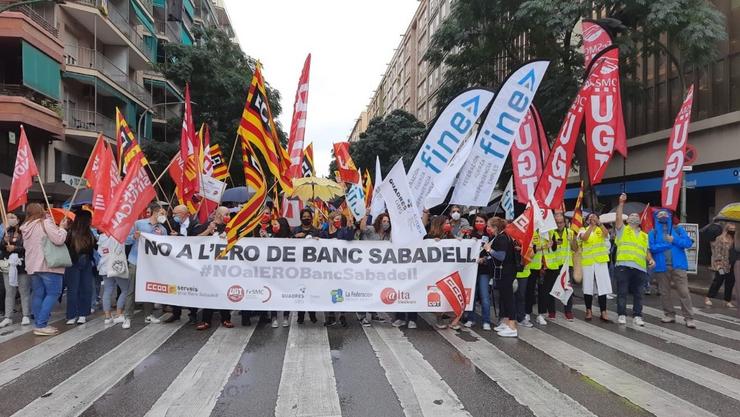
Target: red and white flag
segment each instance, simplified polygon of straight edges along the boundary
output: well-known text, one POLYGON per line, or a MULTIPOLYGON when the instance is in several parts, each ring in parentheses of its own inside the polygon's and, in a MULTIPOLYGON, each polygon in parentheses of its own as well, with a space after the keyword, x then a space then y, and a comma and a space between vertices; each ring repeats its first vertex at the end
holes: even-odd
POLYGON ((567 304, 574 291, 570 282, 569 267, 570 262, 564 262, 559 274, 550 292, 550 295, 555 298, 558 299, 565 305, 567 304))
POLYGON ((287 149, 290 157, 290 163, 289 174, 291 178, 298 178, 302 177, 303 152, 303 146, 307 114, 307 107, 309 87, 309 75, 311 58, 311 54, 308 54, 300 77, 294 103, 294 107, 287 149))
POLYGON ((662 206, 671 210, 675 211, 677 207, 680 190, 683 178, 683 170, 685 159, 685 154, 688 135, 688 130, 690 121, 694 87, 691 85, 684 101, 674 123, 670 136, 664 165, 665 169, 662 184, 662 206))
POLYGON ((654 223, 652 215, 653 211, 651 207, 650 203, 648 203, 641 214, 640 221, 640 226, 643 232, 648 233, 654 228, 654 223))
POLYGON ((531 204, 528 204, 523 213, 512 222, 506 226, 505 233, 512 239, 518 242, 521 248, 521 256, 525 264, 530 262, 533 256, 531 249, 530 249, 534 234, 535 226, 535 211, 531 204))
POLYGON ((149 203, 157 196, 152 183, 144 167, 139 165, 132 165, 130 171, 128 171, 124 180, 116 190, 104 215, 106 222, 100 229, 120 243, 124 244, 127 237, 135 222, 146 208, 149 203))
POLYGON ((626 132, 622 108, 619 66, 619 49, 615 46, 611 46, 595 57, 594 70, 588 80, 591 85, 587 86, 588 92, 587 99, 585 103, 585 118, 588 173, 592 184, 600 183, 615 150, 626 157, 626 132))
POLYGON ((8 211, 12 211, 21 206, 27 204, 27 196, 28 190, 33 184, 33 176, 39 175, 23 125, 20 126, 20 136, 13 175, 8 202, 8 211))
POLYGON ((180 184, 184 203, 187 204, 191 214, 195 212, 194 197, 200 192, 200 165, 198 159, 201 155, 200 150, 200 143, 195 131, 190 100, 189 85, 186 83, 185 94, 185 108, 181 132, 180 151, 180 156, 184 163, 180 184))
POLYGON ((466 292, 459 272, 455 272, 437 281, 436 284, 437 288, 443 293, 446 299, 451 306, 457 318, 461 317, 466 307, 470 300, 467 292, 466 292))
POLYGON ((588 69, 593 59, 599 52, 612 45, 612 40, 611 36, 606 29, 596 22, 592 20, 582 20, 582 27, 583 44, 584 54, 584 68, 588 69))
POLYGON ((535 107, 531 106, 524 119, 515 138, 511 151, 514 179, 517 201, 523 204, 527 203, 536 190, 537 183, 542 173, 544 161, 542 158, 541 145, 541 136, 544 135, 544 130, 540 124, 539 127, 534 114, 538 112, 535 107))
POLYGON ((111 200, 114 194, 121 182, 115 162, 112 150, 105 144, 101 156, 96 182, 93 187, 92 198, 93 211, 92 222, 92 227, 99 227, 104 224, 105 214, 110 205, 111 200))
POLYGON ((88 183, 88 187, 93 188, 95 187, 100 171, 100 164, 103 156, 107 149, 107 145, 101 133, 96 142, 88 162, 82 176, 88 183))

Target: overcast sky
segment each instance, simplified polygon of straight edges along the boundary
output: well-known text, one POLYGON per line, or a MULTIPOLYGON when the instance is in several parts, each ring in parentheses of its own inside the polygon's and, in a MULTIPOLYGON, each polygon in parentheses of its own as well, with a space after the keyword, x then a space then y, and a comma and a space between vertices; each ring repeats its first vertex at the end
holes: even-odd
POLYGON ((314 143, 315 163, 319 175, 327 175, 332 142, 347 140, 355 121, 367 105, 407 27, 418 5, 418 0, 317 0, 313 1, 285 0, 226 0, 227 10, 244 53, 262 61, 265 80, 281 92, 283 112, 280 118, 284 131, 289 131, 297 83, 306 55, 310 52, 312 56, 305 144, 314 143))

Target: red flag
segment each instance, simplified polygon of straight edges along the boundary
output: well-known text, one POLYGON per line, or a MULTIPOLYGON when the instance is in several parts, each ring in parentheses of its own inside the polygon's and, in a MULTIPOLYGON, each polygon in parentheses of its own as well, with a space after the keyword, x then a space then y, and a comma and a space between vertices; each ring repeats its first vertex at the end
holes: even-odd
POLYGON ((92 219, 92 227, 100 227, 104 225, 105 214, 110 204, 111 199, 121 182, 114 160, 114 156, 111 149, 106 144, 101 154, 98 176, 97 180, 93 188, 92 199, 93 210, 92 219))
POLYGON ((644 209, 641 215, 641 223, 640 225, 643 231, 647 233, 653 229, 654 225, 651 207, 649 202, 644 209))
POLYGON ((506 226, 505 233, 512 239, 518 242, 521 247, 521 255, 526 265, 530 261, 533 255, 530 250, 531 244, 534 234, 535 223, 534 218, 534 211, 531 204, 528 204, 523 213, 512 222, 506 226))
MULTIPOLYGON (((192 116, 192 110, 190 100, 189 85, 186 83, 185 94, 185 108, 181 133, 180 150, 180 156, 184 163, 184 167, 181 175, 181 179, 180 183, 184 202, 191 203, 200 190, 200 169, 198 159, 201 154, 200 149, 200 145, 194 127, 192 116)), ((194 204, 187 204, 192 214, 196 209, 194 204)))
POLYGON ((39 175, 23 125, 20 126, 20 136, 13 175, 8 202, 8 211, 12 211, 21 206, 27 204, 27 197, 28 189, 33 185, 33 176, 39 175))
POLYGON ((108 221, 100 228, 107 234, 123 245, 134 223, 152 200, 157 196, 149 177, 143 166, 135 165, 132 164, 124 180, 119 186, 111 199, 110 204, 103 217, 108 221))
POLYGON ((541 117, 539 112, 533 104, 530 109, 534 118, 534 120, 537 126, 538 137, 540 142, 539 146, 541 155, 541 160, 543 165, 547 161, 550 152, 550 148, 548 140, 541 117))
POLYGON ((436 282, 436 285, 444 295, 449 304, 451 305, 457 318, 461 317, 469 300, 468 294, 466 292, 459 272, 455 272, 436 282))
POLYGON ((83 171, 82 177, 87 180, 88 187, 93 188, 95 187, 97 179, 100 173, 100 166, 102 158, 107 149, 107 145, 101 133, 96 142, 84 172, 83 171))
POLYGON ((611 36, 606 29, 596 22, 592 20, 586 19, 582 21, 582 31, 584 55, 584 68, 588 69, 593 59, 599 52, 612 45, 612 40, 611 36))
POLYGON ((592 185, 600 183, 615 149, 623 149, 626 156, 626 133, 622 108, 619 75, 619 51, 616 46, 612 46, 597 56, 595 66, 600 67, 594 70, 589 80, 590 84, 585 107, 585 116, 586 138, 588 161, 588 171, 592 185))
POLYGON ((309 53, 305 61, 304 66, 299 81, 294 103, 294 107, 287 149, 290 157, 290 162, 289 175, 293 178, 302 178, 303 146, 307 113, 307 106, 309 86, 309 77, 311 54, 309 53))
POLYGON ((675 211, 677 207, 679 194, 683 178, 683 170, 688 133, 688 128, 691 116, 691 110, 693 102, 693 85, 691 85, 680 110, 676 118, 670 136, 665 161, 665 167, 662 185, 662 206, 671 210, 675 211))
POLYGON ((515 138, 511 151, 514 179, 517 199, 521 204, 526 204, 534 193, 539 179, 542 173, 544 161, 541 159, 540 140, 540 129, 533 114, 537 112, 534 106, 531 106, 524 119, 515 138))
POLYGON ((338 142, 333 144, 335 157, 337 162, 337 165, 341 180, 348 183, 359 184, 360 180, 359 174, 349 152, 349 142, 338 142))

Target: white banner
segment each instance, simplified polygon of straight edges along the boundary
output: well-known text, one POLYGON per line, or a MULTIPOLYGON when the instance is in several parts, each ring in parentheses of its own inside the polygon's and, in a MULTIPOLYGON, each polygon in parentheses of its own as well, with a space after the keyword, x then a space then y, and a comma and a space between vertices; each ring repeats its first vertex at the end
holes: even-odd
POLYGON ((494 95, 492 91, 480 88, 474 88, 462 92, 450 102, 434 121, 426 136, 424 141, 408 172, 408 181, 412 194, 415 207, 421 212, 426 197, 431 191, 435 183, 442 175, 451 158, 457 151, 463 139, 473 128, 481 114, 491 101, 494 95))
POLYGON ((424 204, 425 208, 430 209, 443 203, 456 180, 457 176, 471 152, 475 143, 473 135, 474 131, 471 129, 464 139, 462 144, 452 158, 447 166, 444 170, 442 175, 438 177, 435 181, 432 189, 425 199, 424 204))
POLYGON ((201 175, 201 194, 207 199, 214 202, 221 202, 221 197, 225 189, 226 183, 216 179, 210 176, 205 175, 201 175))
MULTIPOLYGON (((239 310, 304 311, 446 312, 453 310, 434 283, 456 272, 460 273, 466 292, 472 296, 476 281, 479 240, 424 240, 415 245, 399 246, 386 241, 353 241, 304 239, 252 238, 241 239, 223 260, 214 258, 226 245, 226 241, 215 236, 197 237, 179 237, 145 234, 139 239, 136 287, 136 301, 202 308, 239 310)), ((473 299, 468 296, 467 310, 472 309, 473 299)))
POLYGON ((511 177, 501 197, 501 205, 504 210, 505 214, 505 219, 509 220, 513 220, 515 217, 514 202, 513 181, 513 177, 511 177))
POLYGON ((345 199, 350 210, 355 219, 360 220, 364 218, 366 213, 365 198, 363 189, 361 185, 356 184, 352 184, 346 194, 345 199))
POLYGON ((683 228, 687 233, 687 235, 694 241, 691 247, 686 249, 686 252, 688 264, 688 268, 687 272, 691 274, 698 274, 698 259, 699 237, 699 225, 691 223, 679 223, 679 226, 683 228))
POLYGON ((426 235, 426 231, 414 202, 407 179, 402 158, 394 166, 381 184, 380 191, 386 204, 392 225, 391 230, 391 238, 394 243, 398 245, 404 245, 410 243, 414 243, 420 240, 426 235))
POLYGON ((549 61, 536 60, 523 65, 509 75, 500 88, 480 129, 476 143, 460 173, 450 203, 482 207, 488 204, 488 199, 496 185, 520 126, 530 106, 549 64, 549 61))
POLYGON ((382 177, 380 161, 378 156, 376 156, 375 171, 375 176, 374 189, 372 195, 372 199, 370 209, 370 214, 373 220, 377 218, 377 216, 381 214, 386 210, 385 203, 380 192, 380 187, 382 183, 382 177))

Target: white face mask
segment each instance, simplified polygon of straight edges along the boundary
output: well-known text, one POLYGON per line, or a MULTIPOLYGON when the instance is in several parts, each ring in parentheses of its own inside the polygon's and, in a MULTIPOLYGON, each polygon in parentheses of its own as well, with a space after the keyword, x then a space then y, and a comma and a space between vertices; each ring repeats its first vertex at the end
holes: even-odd
POLYGON ((460 219, 461 215, 459 212, 452 212, 451 214, 451 218, 456 221, 460 219))
POLYGON ((8 226, 11 227, 16 227, 18 223, 18 221, 17 219, 9 218, 8 221, 8 226))
POLYGON ((157 217, 157 222, 161 224, 162 224, 166 223, 167 219, 166 216, 162 215, 161 215, 157 217))

